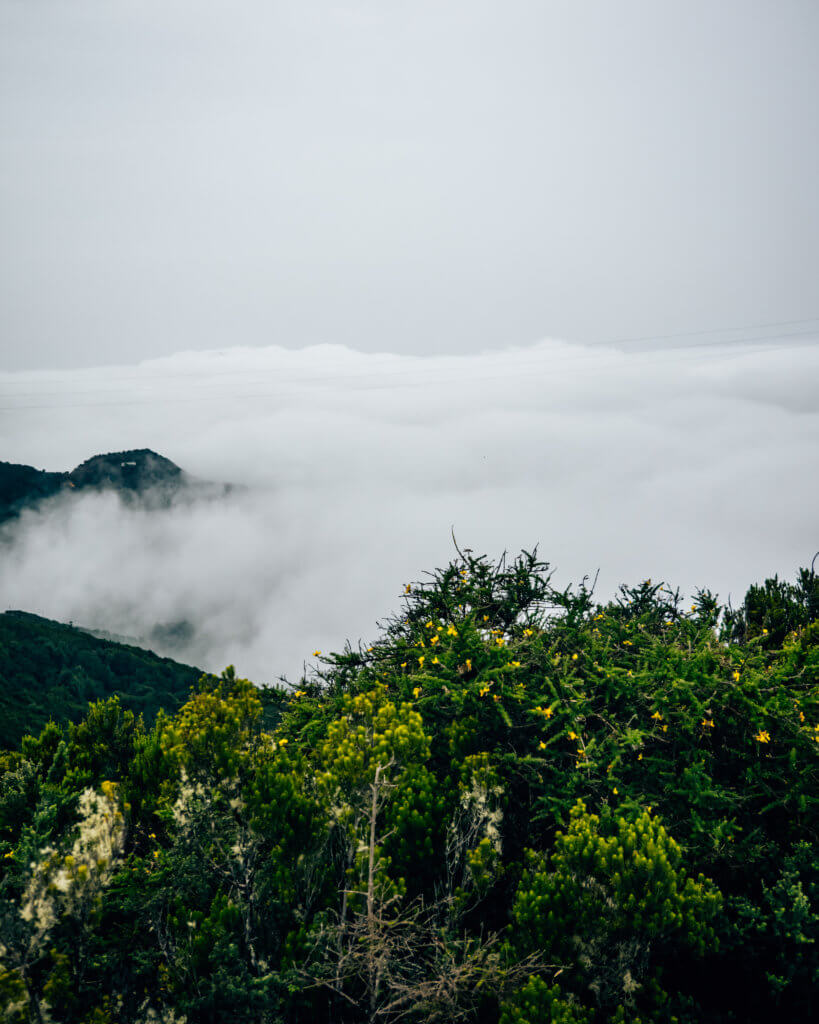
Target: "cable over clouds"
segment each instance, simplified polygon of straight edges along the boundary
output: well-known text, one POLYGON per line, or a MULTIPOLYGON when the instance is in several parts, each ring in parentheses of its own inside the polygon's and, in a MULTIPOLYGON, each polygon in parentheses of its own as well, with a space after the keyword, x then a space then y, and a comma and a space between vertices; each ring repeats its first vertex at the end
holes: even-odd
POLYGON ((598 594, 610 596, 621 581, 660 578, 689 592, 702 585, 738 600, 749 583, 775 571, 788 576, 818 548, 816 455, 819 438, 819 345, 784 341, 635 352, 554 342, 481 355, 428 357, 361 353, 335 345, 293 350, 273 347, 183 353, 133 366, 0 374, 0 449, 5 460, 64 470, 97 453, 149 446, 199 477, 245 485, 224 499, 151 511, 125 506, 112 494, 93 494, 31 512, 5 531, 1 552, 0 604, 137 638, 187 620, 195 629, 172 653, 216 672, 229 663, 259 683, 297 673, 312 652, 375 636, 377 619, 399 608, 402 585, 451 557, 453 527, 460 544, 491 555, 535 545, 556 568, 556 582, 567 583, 600 569, 598 594))

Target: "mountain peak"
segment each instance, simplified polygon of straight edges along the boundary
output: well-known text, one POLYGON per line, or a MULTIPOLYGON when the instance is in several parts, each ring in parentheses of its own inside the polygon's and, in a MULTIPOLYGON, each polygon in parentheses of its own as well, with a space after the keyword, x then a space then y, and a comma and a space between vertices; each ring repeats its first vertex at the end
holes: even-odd
POLYGON ((172 461, 149 449, 137 449, 92 456, 69 473, 69 482, 75 487, 112 487, 123 490, 138 491, 159 486, 169 486, 176 487, 183 483, 184 472, 172 461))

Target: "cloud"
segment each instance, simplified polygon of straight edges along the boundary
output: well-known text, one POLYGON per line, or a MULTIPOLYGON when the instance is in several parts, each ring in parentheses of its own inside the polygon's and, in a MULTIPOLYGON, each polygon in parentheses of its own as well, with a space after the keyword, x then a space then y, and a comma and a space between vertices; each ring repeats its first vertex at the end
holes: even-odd
POLYGON ((327 650, 376 635, 376 620, 399 608, 403 585, 452 556, 451 526, 461 544, 492 555, 538 544, 564 584, 601 569, 598 593, 608 597, 620 582, 660 577, 688 591, 706 585, 738 601, 748 584, 776 571, 789 576, 819 548, 815 463, 819 433, 819 345, 777 343, 632 352, 547 341, 534 346, 471 356, 409 357, 322 346, 296 351, 276 347, 184 353, 130 367, 0 374, 0 443, 7 459, 53 470, 70 468, 94 453, 150 446, 198 477, 247 485, 225 499, 155 511, 123 506, 112 494, 87 495, 28 514, 6 533, 0 578, 0 604, 130 636, 147 637, 157 625, 191 622, 195 629, 174 654, 216 672, 229 663, 258 683, 297 673, 316 647, 327 650))

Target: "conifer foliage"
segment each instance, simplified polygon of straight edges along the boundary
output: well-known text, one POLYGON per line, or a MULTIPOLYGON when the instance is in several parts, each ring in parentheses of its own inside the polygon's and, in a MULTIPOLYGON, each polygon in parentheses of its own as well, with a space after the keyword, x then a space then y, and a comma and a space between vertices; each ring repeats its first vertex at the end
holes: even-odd
POLYGON ((465 551, 444 568, 404 587, 403 604, 372 644, 321 657, 297 687, 261 690, 232 672, 202 679, 182 708, 147 725, 114 699, 93 704, 81 725, 50 725, 0 756, 0 1021, 93 1024, 144 1022, 370 1022, 524 1024, 681 1024, 813 1019, 819 976, 819 656, 815 574, 803 569, 795 585, 771 581, 753 589, 740 611, 724 610, 707 590, 685 608, 678 593, 648 579, 600 605, 588 583, 560 591, 535 551, 495 562, 465 551))

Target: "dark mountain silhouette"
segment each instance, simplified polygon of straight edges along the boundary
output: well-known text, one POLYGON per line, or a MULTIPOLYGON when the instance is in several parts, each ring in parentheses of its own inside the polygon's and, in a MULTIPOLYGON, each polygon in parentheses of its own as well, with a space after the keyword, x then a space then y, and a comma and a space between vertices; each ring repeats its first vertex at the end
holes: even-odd
POLYGON ((170 460, 149 449, 139 449, 92 456, 70 472, 48 472, 25 465, 0 462, 0 523, 12 519, 25 509, 34 507, 44 500, 59 495, 70 495, 91 490, 114 490, 126 501, 138 501, 153 506, 165 506, 180 498, 193 499, 224 496, 233 489, 230 484, 215 484, 192 477, 170 460))
POLYGON ((123 706, 152 720, 161 706, 171 714, 187 699, 190 689, 203 674, 200 669, 160 657, 148 650, 95 637, 90 632, 22 611, 8 611, 0 615, 0 749, 16 748, 25 733, 37 733, 50 719, 62 723, 81 720, 88 710, 88 702, 117 695, 123 706))

